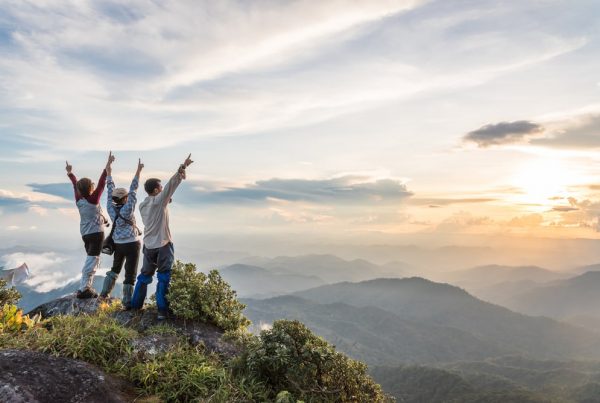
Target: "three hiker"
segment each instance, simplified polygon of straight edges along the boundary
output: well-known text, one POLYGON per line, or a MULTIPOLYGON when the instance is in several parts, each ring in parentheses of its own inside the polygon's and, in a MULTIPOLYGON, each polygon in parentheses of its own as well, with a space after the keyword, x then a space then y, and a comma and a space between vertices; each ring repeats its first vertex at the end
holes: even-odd
POLYGON ((92 286, 93 276, 99 264, 104 237, 104 227, 108 225, 108 221, 102 212, 99 201, 106 181, 108 188, 107 209, 114 226, 112 236, 115 245, 113 265, 104 281, 101 297, 108 297, 125 262, 125 278, 123 288, 123 304, 126 309, 141 309, 147 293, 147 285, 151 283, 156 271, 158 282, 156 292, 156 301, 160 319, 166 319, 169 307, 167 297, 174 257, 174 250, 169 225, 168 203, 179 185, 186 177, 186 168, 193 163, 190 154, 163 188, 160 179, 150 178, 144 183, 144 189, 148 195, 139 207, 144 227, 144 257, 141 272, 135 283, 140 247, 140 232, 136 225, 134 214, 137 199, 136 194, 141 171, 144 167, 140 160, 128 192, 125 188, 116 188, 112 176, 112 163, 115 159, 111 152, 96 189, 91 179, 83 178, 78 181, 72 172, 72 166, 67 163, 66 170, 74 186, 75 198, 81 219, 80 227, 86 251, 88 256, 83 267, 80 288, 77 293, 77 298, 93 298, 98 296, 92 286))

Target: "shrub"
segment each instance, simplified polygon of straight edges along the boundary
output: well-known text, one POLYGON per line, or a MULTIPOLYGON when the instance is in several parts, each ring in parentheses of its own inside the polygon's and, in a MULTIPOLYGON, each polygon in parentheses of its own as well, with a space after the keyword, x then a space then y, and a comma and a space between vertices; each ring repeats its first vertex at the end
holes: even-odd
POLYGON ((197 319, 214 324, 225 330, 234 330, 247 327, 251 322, 241 313, 246 306, 237 300, 235 291, 231 289, 230 285, 222 279, 217 270, 212 270, 208 275, 197 271, 194 264, 177 261, 173 267, 171 283, 168 296, 170 306, 175 315, 187 319, 197 319))
POLYGON ((65 357, 80 359, 95 364, 108 371, 118 371, 129 359, 131 352, 131 342, 136 335, 136 331, 121 326, 114 319, 104 316, 93 316, 81 315, 79 316, 59 316, 48 319, 49 331, 40 335, 36 343, 38 350, 65 357))
POLYGON ((7 289, 7 283, 4 279, 0 279, 0 306, 7 304, 16 305, 21 297, 21 294, 13 287, 7 289))
POLYGON ((41 315, 36 315, 31 318, 27 315, 23 315, 22 310, 15 305, 6 303, 0 307, 0 334, 11 332, 19 332, 35 327, 41 320, 41 315))
POLYGON ((380 386, 367 375, 367 368, 365 364, 351 359, 336 351, 328 342, 312 333, 305 325, 298 321, 279 320, 275 322, 272 329, 261 332, 260 342, 250 347, 244 358, 246 367, 250 374, 265 382, 274 391, 288 391, 278 395, 280 400, 292 398, 313 402, 337 401, 342 402, 377 402, 392 401, 382 391, 380 386))
POLYGON ((216 359, 204 355, 200 348, 196 348, 185 345, 181 345, 174 349, 159 355, 147 361, 135 363, 129 370, 128 378, 138 386, 147 395, 157 395, 167 402, 203 402, 208 400, 216 402, 241 402, 264 401, 266 397, 264 386, 242 378, 233 378, 232 373, 216 359))

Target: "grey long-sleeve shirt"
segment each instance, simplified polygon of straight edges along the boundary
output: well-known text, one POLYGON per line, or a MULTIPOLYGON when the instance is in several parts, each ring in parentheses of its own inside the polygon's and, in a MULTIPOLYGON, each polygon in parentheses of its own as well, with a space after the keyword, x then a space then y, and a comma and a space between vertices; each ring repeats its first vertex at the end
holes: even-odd
POLYGON ((144 226, 144 246, 149 249, 159 248, 172 241, 169 225, 168 205, 172 196, 177 188, 183 180, 183 175, 177 171, 164 187, 162 192, 155 196, 148 196, 141 202, 139 208, 144 226))

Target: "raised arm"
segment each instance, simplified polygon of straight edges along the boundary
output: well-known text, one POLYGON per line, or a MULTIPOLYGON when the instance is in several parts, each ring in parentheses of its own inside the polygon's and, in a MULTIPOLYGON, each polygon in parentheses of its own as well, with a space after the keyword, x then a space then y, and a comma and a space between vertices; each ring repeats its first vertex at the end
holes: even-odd
POLYGON ((164 187, 162 192, 159 195, 162 204, 165 206, 168 204, 172 196, 181 182, 186 178, 186 174, 185 169, 194 162, 191 159, 191 153, 185 160, 184 163, 180 165, 177 171, 169 181, 164 187))
POLYGON ((134 214, 135 208, 137 201, 137 191, 139 183, 139 177, 141 172, 144 167, 144 163, 141 163, 141 158, 138 161, 138 166, 134 177, 131 183, 129 191, 127 203, 122 207, 120 211, 120 215, 125 218, 131 220, 131 218, 134 214))
POLYGON ((67 174, 72 183, 74 192, 74 196, 76 203, 80 198, 81 200, 81 196, 80 196, 76 186, 77 180, 76 176, 72 173, 72 165, 70 165, 67 160, 66 163, 66 168, 67 174))
POLYGON ((106 183, 106 179, 109 170, 112 173, 111 163, 114 162, 115 158, 112 154, 112 152, 109 152, 109 156, 105 167, 98 181, 97 187, 91 195, 87 198, 88 202, 94 204, 98 204, 106 183))
POLYGON ((107 173, 106 183, 107 185, 107 210, 111 219, 114 223, 116 219, 116 211, 112 201, 112 196, 115 185, 112 178, 111 173, 107 173))

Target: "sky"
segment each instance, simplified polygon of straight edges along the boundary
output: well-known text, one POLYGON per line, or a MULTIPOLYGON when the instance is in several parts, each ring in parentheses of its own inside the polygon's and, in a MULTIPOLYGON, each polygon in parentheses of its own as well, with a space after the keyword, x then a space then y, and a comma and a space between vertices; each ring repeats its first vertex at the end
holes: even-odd
POLYGON ((239 249, 261 246, 275 255, 285 239, 320 242, 460 244, 490 239, 598 239, 600 205, 600 3, 592 0, 483 1, 479 0, 283 1, 0 1, 0 240, 4 246, 26 245, 51 254, 55 248, 79 249, 78 217, 64 168, 67 159, 78 177, 98 178, 110 149, 115 153, 114 176, 118 186, 128 187, 139 157, 146 164, 142 177, 168 178, 190 152, 194 162, 170 209, 175 240, 188 248, 239 249))

